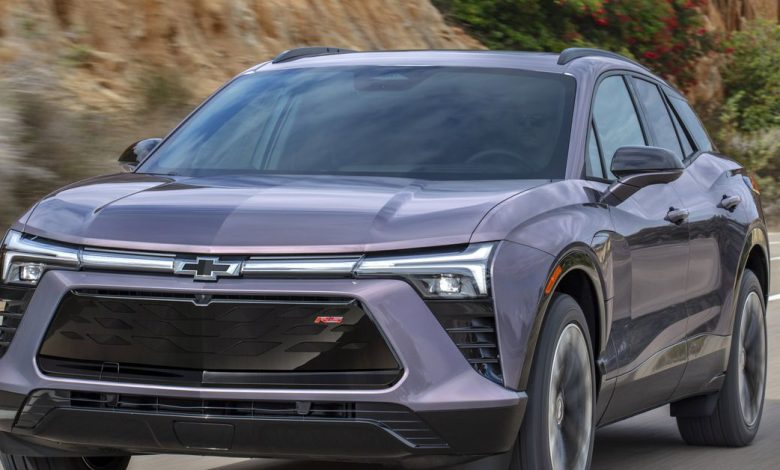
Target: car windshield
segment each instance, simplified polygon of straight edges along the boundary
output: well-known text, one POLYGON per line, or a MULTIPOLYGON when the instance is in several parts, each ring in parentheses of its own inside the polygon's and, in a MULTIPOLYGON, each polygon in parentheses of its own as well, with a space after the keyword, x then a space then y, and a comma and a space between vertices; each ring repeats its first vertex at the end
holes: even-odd
POLYGON ((245 74, 223 89, 177 129, 137 171, 145 173, 191 176, 235 174, 285 174, 393 176, 426 179, 558 179, 564 177, 575 88, 574 79, 565 75, 505 69, 462 67, 394 66, 350 67, 303 68, 245 74))

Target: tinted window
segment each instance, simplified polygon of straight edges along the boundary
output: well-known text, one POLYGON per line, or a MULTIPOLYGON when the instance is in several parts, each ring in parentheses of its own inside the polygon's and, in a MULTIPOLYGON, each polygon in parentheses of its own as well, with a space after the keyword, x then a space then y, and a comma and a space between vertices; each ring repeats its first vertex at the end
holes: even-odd
POLYGON ((683 127, 676 112, 672 111, 672 117, 675 128, 681 141, 684 155, 686 158, 694 152, 693 148, 692 143, 689 136, 686 131, 683 127))
POLYGON ((604 178, 604 173, 601 162, 601 158, 593 126, 591 125, 589 130, 586 160, 586 175, 595 177, 604 178))
POLYGON ((575 86, 574 79, 563 75, 503 69, 448 67, 417 67, 364 66, 356 67, 300 68, 244 75, 224 89, 175 132, 138 171, 150 173, 190 175, 233 174, 274 174, 379 175, 439 179, 509 179, 532 178, 555 179, 564 178, 575 86))
MULTIPOLYGON (((624 146, 642 146, 646 144, 636 111, 623 78, 619 76, 611 76, 602 81, 597 91, 593 109, 594 122, 597 130, 606 166, 608 170, 616 150, 624 146)), ((609 170, 610 179, 615 176, 609 170)))
POLYGON ((671 97, 670 101, 679 115, 692 137, 698 150, 703 151, 710 151, 714 149, 704 128, 693 110, 687 102, 682 99, 675 97, 671 97))
POLYGON ((644 80, 638 79, 634 79, 638 99, 645 111, 648 126, 650 131, 653 136, 653 141, 655 146, 664 148, 669 150, 676 155, 682 160, 684 156, 675 128, 670 116, 669 111, 657 86, 644 80))

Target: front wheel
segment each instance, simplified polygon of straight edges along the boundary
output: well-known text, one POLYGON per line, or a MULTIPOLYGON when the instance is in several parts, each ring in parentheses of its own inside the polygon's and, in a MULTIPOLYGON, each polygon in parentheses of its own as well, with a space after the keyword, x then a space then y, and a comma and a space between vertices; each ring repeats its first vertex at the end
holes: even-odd
POLYGON ((552 300, 537 346, 528 389, 529 397, 525 419, 512 457, 511 470, 585 470, 590 467, 594 438, 595 371, 592 346, 586 320, 582 310, 576 301, 568 295, 557 294, 552 300))
POLYGON ((130 456, 122 457, 80 457, 68 458, 60 457, 56 458, 30 457, 4 454, 0 454, 0 463, 5 470, 124 470, 128 467, 130 460, 130 456))

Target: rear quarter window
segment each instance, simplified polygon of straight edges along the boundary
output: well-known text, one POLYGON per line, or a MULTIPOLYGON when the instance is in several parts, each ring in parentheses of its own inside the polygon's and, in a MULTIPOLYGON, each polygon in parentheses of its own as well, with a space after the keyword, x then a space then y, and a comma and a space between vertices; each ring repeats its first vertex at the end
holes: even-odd
POLYGON ((713 146, 701 122, 689 104, 685 100, 671 95, 670 100, 676 112, 689 132, 695 143, 698 151, 713 151, 713 146))
POLYGON ((654 145, 665 148, 673 153, 682 161, 685 156, 682 148, 673 122, 660 91, 656 85, 644 80, 635 78, 633 81, 638 98, 645 111, 647 122, 654 139, 654 145))

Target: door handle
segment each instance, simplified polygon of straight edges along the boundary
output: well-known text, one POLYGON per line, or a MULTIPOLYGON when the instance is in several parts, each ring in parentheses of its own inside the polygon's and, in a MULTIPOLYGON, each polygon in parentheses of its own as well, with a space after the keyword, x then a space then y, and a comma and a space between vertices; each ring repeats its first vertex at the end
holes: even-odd
POLYGON ((689 215, 689 211, 685 209, 678 209, 671 206, 665 218, 665 220, 679 225, 687 219, 689 215))
POLYGON ((742 202, 741 196, 730 196, 724 195, 721 201, 719 202, 718 207, 725 209, 731 212, 733 212, 736 207, 742 202))

